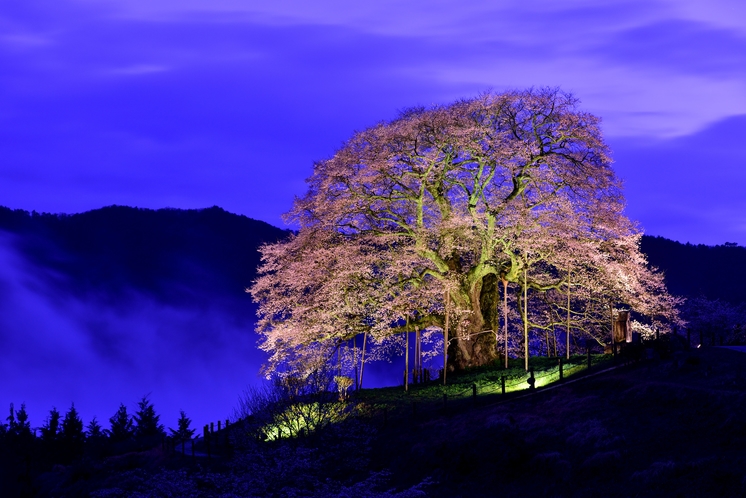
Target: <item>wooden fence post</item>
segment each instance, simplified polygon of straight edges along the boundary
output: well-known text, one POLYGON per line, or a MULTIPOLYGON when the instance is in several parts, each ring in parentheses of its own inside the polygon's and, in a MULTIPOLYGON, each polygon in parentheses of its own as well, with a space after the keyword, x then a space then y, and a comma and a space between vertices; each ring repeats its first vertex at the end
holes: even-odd
POLYGON ((529 385, 529 389, 531 390, 535 389, 535 382, 534 369, 532 366, 529 370, 529 380, 528 378, 527 382, 529 385))
POLYGON ((587 344, 587 356, 588 370, 592 369, 591 368, 591 361, 592 363, 591 354, 591 347, 590 340, 587 344))
POLYGON ((226 449, 230 449, 230 443, 228 427, 229 427, 229 421, 227 418, 225 421, 225 445, 226 449))
POLYGON ((207 423, 204 427, 204 435, 207 453, 208 455, 208 460, 211 459, 210 442, 210 428, 208 424, 207 423))
POLYGON ((506 376, 501 376, 501 388, 503 396, 505 393, 506 395, 506 376))
POLYGON ((559 380, 562 381, 563 379, 563 359, 561 356, 559 359, 559 380))
POLYGON ((476 383, 473 383, 472 386, 472 392, 474 404, 476 404, 477 400, 477 387, 476 383))

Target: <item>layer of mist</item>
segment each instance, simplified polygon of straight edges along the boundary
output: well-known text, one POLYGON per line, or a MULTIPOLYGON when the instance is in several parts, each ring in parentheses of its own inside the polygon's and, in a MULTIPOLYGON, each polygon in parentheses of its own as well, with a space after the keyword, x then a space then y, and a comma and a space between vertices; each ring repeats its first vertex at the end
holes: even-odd
POLYGON ((64 413, 73 402, 86 423, 95 415, 105 428, 121 402, 133 412, 139 399, 148 394, 166 427, 174 427, 182 408, 197 426, 229 416, 242 389, 260 381, 257 370, 264 358, 256 346, 257 337, 253 331, 255 307, 243 289, 251 283, 258 260, 257 245, 288 235, 277 228, 217 209, 186 211, 165 210, 153 211, 114 207, 73 216, 38 215, 19 212, 0 211, 0 349, 3 353, 0 362, 0 402, 6 405, 25 403, 33 427, 40 427, 53 405, 64 413))

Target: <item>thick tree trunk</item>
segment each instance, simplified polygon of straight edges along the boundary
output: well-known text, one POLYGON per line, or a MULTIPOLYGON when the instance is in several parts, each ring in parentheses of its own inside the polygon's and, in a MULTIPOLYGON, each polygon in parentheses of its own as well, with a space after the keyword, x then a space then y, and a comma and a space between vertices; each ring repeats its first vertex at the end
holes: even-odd
POLYGON ((496 304, 499 299, 498 280, 495 275, 486 275, 479 284, 468 293, 471 313, 463 317, 469 321, 465 325, 463 333, 456 336, 449 346, 449 368, 460 370, 471 367, 480 366, 493 362, 497 357, 497 348, 495 331, 499 328, 499 317, 496 304))

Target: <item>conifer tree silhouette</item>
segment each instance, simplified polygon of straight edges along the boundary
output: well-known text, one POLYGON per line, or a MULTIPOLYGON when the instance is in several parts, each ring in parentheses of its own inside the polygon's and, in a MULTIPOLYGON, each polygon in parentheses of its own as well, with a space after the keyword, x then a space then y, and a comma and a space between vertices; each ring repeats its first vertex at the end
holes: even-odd
POLYGON ((25 407, 25 403, 21 403, 21 408, 17 411, 15 411, 13 403, 10 403, 10 414, 6 420, 8 421, 7 432, 11 437, 30 437, 31 435, 30 423, 28 421, 28 415, 25 407))
POLYGON ((105 435, 104 431, 101 426, 98 422, 95 416, 94 416, 86 427, 86 435, 87 439, 95 439, 103 437, 105 435))
POLYGON ((49 415, 44 424, 40 429, 41 431, 41 436, 43 443, 52 444, 58 440, 60 429, 60 423, 61 413, 54 407, 50 411, 49 415))
POLYGON ((60 461, 60 424, 61 414, 54 406, 50 411, 48 416, 44 424, 40 429, 41 433, 41 441, 44 451, 44 455, 52 464, 60 461))
POLYGON ((192 437, 195 431, 194 429, 190 429, 191 421, 185 414, 185 410, 180 410, 180 416, 177 422, 177 429, 169 428, 171 435, 176 441, 181 441, 182 453, 184 453, 185 447, 185 441, 190 440, 192 437))
POLYGON ((67 462, 74 460, 82 455, 83 445, 85 439, 85 435, 83 431, 83 423, 73 403, 70 408, 66 413, 61 425, 60 437, 63 449, 64 459, 67 462))
POLYGON ((128 415, 126 406, 124 404, 120 404, 120 406, 116 413, 109 420, 111 425, 109 430, 106 431, 109 437, 112 442, 120 442, 128 440, 133 436, 134 431, 132 418, 128 415))
POLYGON ((85 436, 85 451, 86 455, 95 458, 101 457, 106 446, 106 431, 104 431, 102 427, 94 416, 86 427, 85 436))
POLYGON ((7 430, 9 433, 13 431, 17 423, 16 417, 15 416, 14 403, 10 402, 10 414, 6 419, 8 422, 7 426, 7 430))
POLYGON ((149 395, 145 395, 138 403, 138 409, 133 417, 135 424, 134 433, 140 445, 148 446, 157 444, 165 433, 163 425, 159 424, 160 416, 156 414, 153 404, 148 398, 149 395))

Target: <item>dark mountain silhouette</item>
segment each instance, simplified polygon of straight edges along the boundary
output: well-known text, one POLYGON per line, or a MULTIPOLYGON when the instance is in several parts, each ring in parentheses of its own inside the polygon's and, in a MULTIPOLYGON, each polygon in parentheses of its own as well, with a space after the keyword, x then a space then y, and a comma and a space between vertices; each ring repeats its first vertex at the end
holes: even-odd
MULTIPOLYGON (((16 235, 16 247, 36 268, 43 268, 57 276, 61 292, 72 292, 82 297, 97 297, 112 302, 132 290, 145 293, 165 304, 204 306, 209 301, 253 306, 244 291, 254 278, 259 259, 258 247, 263 243, 279 240, 289 235, 289 231, 215 207, 195 210, 163 209, 155 210, 116 206, 112 206, 75 215, 32 213, 0 207, 0 229, 16 235)), ((657 236, 643 236, 641 246, 650 263, 664 272, 671 293, 687 297, 703 296, 738 304, 746 302, 746 248, 731 244, 713 246, 685 244, 657 236)))
POLYGON ((193 210, 165 209, 154 210, 117 206, 111 206, 75 215, 31 213, 0 207, 0 229, 15 235, 16 249, 35 267, 52 273, 51 280, 57 283, 61 292, 72 292, 81 297, 93 297, 112 302, 131 291, 143 293, 165 304, 199 306, 220 301, 227 305, 242 303, 243 307, 252 302, 243 290, 252 283, 259 260, 258 246, 281 239, 291 233, 263 222, 227 212, 217 207, 193 210))
POLYGON ((712 300, 718 299, 736 305, 746 303, 746 248, 733 243, 714 246, 684 244, 661 237, 642 236, 641 251, 646 254, 650 263, 664 272, 668 289, 673 294, 691 298, 703 296, 712 300))

